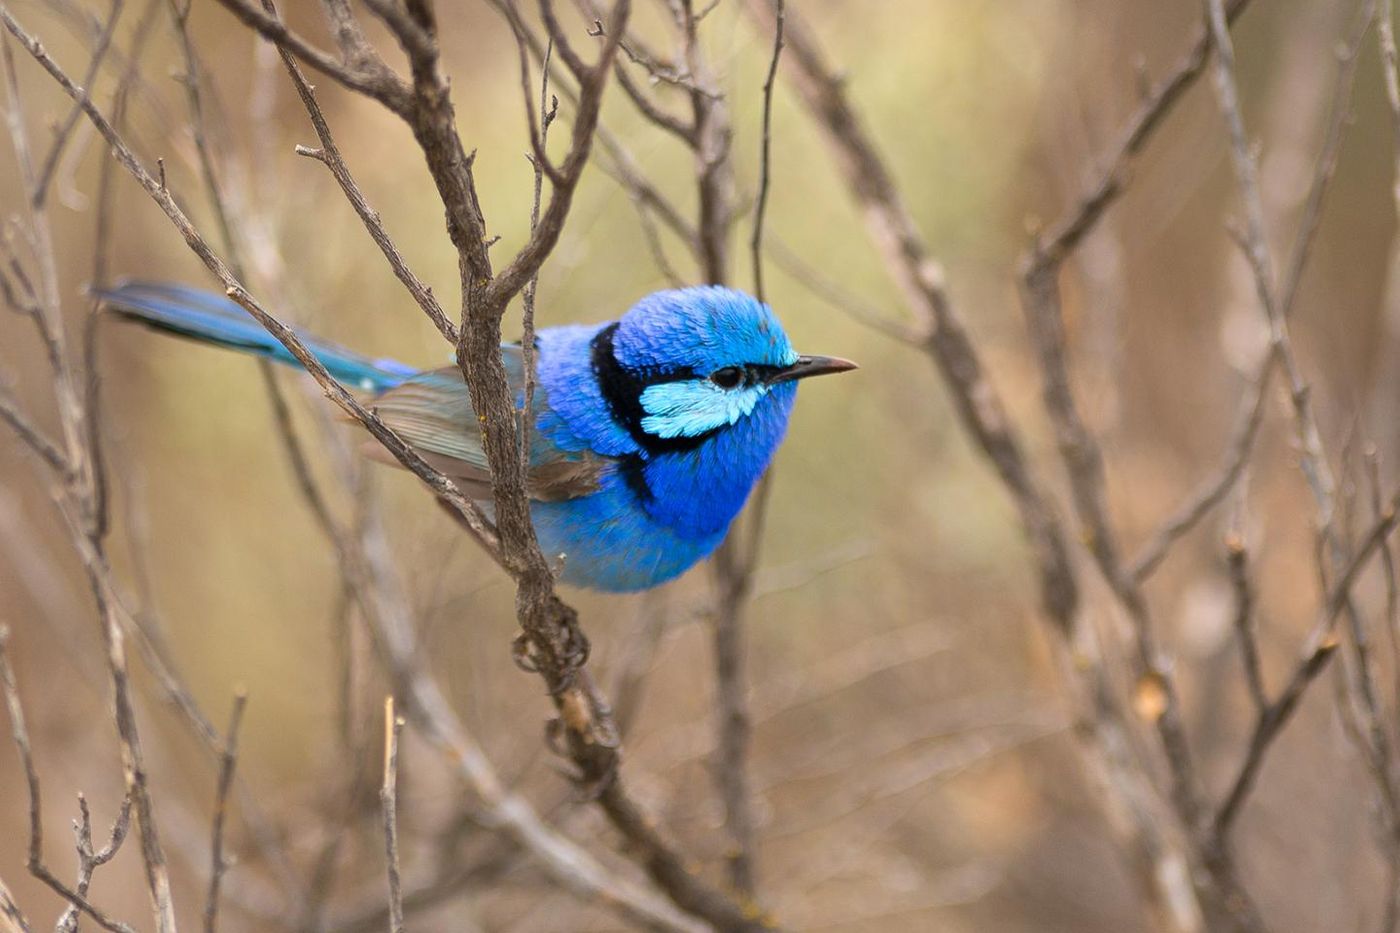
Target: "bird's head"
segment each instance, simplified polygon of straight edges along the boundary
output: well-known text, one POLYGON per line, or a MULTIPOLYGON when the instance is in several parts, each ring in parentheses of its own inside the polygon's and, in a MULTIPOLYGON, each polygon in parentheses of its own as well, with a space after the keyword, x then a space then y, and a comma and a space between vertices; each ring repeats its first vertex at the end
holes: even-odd
POLYGON ((640 444, 653 451, 688 447, 753 414, 768 399, 790 403, 797 379, 855 369, 857 364, 838 358, 798 355, 769 306, 742 292, 714 285, 657 292, 645 297, 594 341, 594 364, 609 403, 640 444))

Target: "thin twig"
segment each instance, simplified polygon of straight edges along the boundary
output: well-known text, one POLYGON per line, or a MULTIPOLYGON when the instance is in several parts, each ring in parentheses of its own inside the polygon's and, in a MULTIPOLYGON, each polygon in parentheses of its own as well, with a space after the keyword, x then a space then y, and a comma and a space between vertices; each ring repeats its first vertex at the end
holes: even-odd
POLYGON ((2 879, 0 879, 0 918, 8 927, 8 933, 31 933, 31 926, 2 879))
POLYGON ((1249 578, 1248 565, 1248 556, 1242 530, 1238 526, 1228 534, 1226 542, 1226 555, 1230 578, 1235 597, 1234 628, 1239 644, 1248 687, 1257 712, 1268 706, 1267 694, 1264 684, 1254 624, 1254 592, 1249 578))
MULTIPOLYGON (((539 273, 538 268, 522 291, 522 337, 521 344, 524 375, 519 444, 521 457, 520 467, 523 483, 528 476, 531 466, 531 449, 534 426, 534 400, 537 380, 536 367, 535 300, 538 287, 539 273)), ((531 234, 538 228, 547 154, 546 150, 549 130, 558 111, 558 98, 554 98, 551 107, 549 92, 549 67, 553 45, 552 40, 547 46, 542 60, 539 99, 539 151, 531 161, 534 172, 533 198, 530 219, 531 234)), ((520 51, 523 72, 528 79, 528 55, 522 39, 520 51)))
MULTIPOLYGON (((76 847, 79 860, 78 878, 76 886, 76 892, 85 897, 90 886, 95 870, 113 859, 126 837, 130 825, 131 809, 131 797, 124 797, 117 817, 108 836, 108 841, 101 850, 94 850, 92 838, 92 823, 90 811, 85 797, 79 792, 78 799, 80 818, 75 824, 76 847)), ((71 903, 65 910, 56 926, 57 933, 77 933, 80 909, 71 903)))
MULTIPOLYGON (((47 154, 40 164, 31 200, 36 206, 44 203, 51 182, 63 151, 82 115, 81 108, 75 103, 56 130, 47 154)), ((86 74, 81 85, 90 92, 110 47, 123 7, 123 0, 112 0, 110 12, 105 25, 97 35, 86 74)))
POLYGON ((410 91, 405 82, 376 59, 361 59, 352 67, 346 66, 287 27, 279 18, 260 9, 249 0, 218 0, 221 4, 245 24, 279 47, 288 50, 304 63, 349 88, 379 101, 393 112, 402 116, 408 112, 410 91))
MULTIPOLYGON (((1389 840, 1400 839, 1400 790, 1397 786, 1391 736, 1384 721, 1386 711, 1369 656, 1369 637, 1358 613, 1350 613, 1348 620, 1352 624, 1355 674, 1344 683, 1360 698, 1367 731, 1354 736, 1384 808, 1389 831, 1381 838, 1389 840)), ((1386 593, 1385 614, 1380 621, 1390 643, 1392 662, 1400 655, 1394 622, 1400 594, 1397 590, 1397 578, 1393 552, 1388 539, 1381 539, 1379 558, 1385 582, 1386 593)), ((1393 933, 1400 925, 1400 847, 1392 844, 1382 844, 1382 854, 1388 862, 1388 881, 1382 916, 1381 933, 1393 933)), ((1373 446, 1366 449, 1368 497, 1372 521, 1378 521, 1384 514, 1378 456, 1373 446)), ((1393 671, 1392 676, 1400 677, 1400 671, 1393 671)))
POLYGON ((397 781, 398 777, 399 739, 404 721, 395 714, 393 696, 388 696, 385 702, 385 738, 383 780, 380 795, 383 819, 389 891, 390 921, 390 933, 404 933, 403 897, 400 870, 397 814, 398 798, 397 781))
POLYGON ((211 847, 210 878, 203 918, 205 933, 216 933, 222 880, 228 867, 228 862, 224 854, 224 838, 229 792, 232 785, 237 761, 239 731, 248 695, 240 689, 235 695, 228 725, 224 734, 224 749, 222 754, 217 782, 211 837, 211 847))
POLYGON ((1219 464, 1209 477, 1202 481, 1195 492, 1154 532, 1128 566, 1128 574, 1139 584, 1145 581, 1168 555, 1177 541, 1194 527, 1224 499, 1243 474, 1265 415, 1268 386, 1272 376, 1274 355, 1271 347, 1265 354, 1265 360, 1258 368, 1258 374, 1241 406, 1236 423, 1219 464))
POLYGON ((785 0, 776 0, 773 50, 763 88, 762 134, 758 191, 755 207, 753 229, 750 243, 755 295, 761 303, 766 301, 763 274, 763 234, 771 177, 770 159, 773 97, 777 72, 784 42, 785 0))
POLYGON ((3 695, 11 726, 11 732, 25 776, 29 808, 29 838, 27 864, 30 873, 70 903, 88 915, 103 928, 114 933, 136 933, 129 925, 113 919, 89 902, 84 895, 64 885, 47 867, 42 859, 43 837, 41 810, 41 788, 13 668, 8 653, 9 629, 0 625, 0 691, 3 695))
MULTIPOLYGON (((1279 340, 1271 340, 1254 373, 1218 467, 1176 511, 1153 533, 1131 563, 1129 573, 1140 583, 1156 569, 1178 539, 1194 527, 1221 502, 1239 478, 1249 458, 1263 420, 1268 391, 1282 351, 1279 340)), ((1285 280, 1279 294, 1279 313, 1285 320, 1291 315, 1321 219, 1322 209, 1335 171, 1348 115, 1360 49, 1372 18, 1369 2, 1340 56, 1340 66, 1323 139, 1289 259, 1285 280)))
POLYGON ((1257 717, 1245 757, 1223 802, 1214 815, 1212 831, 1218 842, 1223 842, 1247 798, 1272 742, 1289 720, 1307 688, 1325 668, 1339 646, 1335 633, 1336 620, 1351 599, 1352 586, 1369 559, 1395 529, 1400 505, 1400 492, 1396 492, 1387 502, 1379 518, 1362 538, 1355 551, 1326 596, 1305 642, 1302 655, 1281 692, 1257 717))
MULTIPOLYGON (((1381 562, 1385 584, 1385 605, 1383 625, 1387 632, 1390 645, 1392 668, 1392 703, 1400 709, 1400 574, 1397 569, 1395 552, 1388 539, 1381 542, 1381 562)), ((1373 448, 1367 451, 1369 490, 1373 518, 1379 517, 1382 513, 1380 466, 1378 452, 1373 448)))
POLYGON ((47 436, 20 408, 17 401, 4 386, 0 384, 0 418, 9 424, 19 438, 60 477, 70 474, 70 468, 64 455, 56 443, 47 436))
MULTIPOLYGON (((278 45, 278 51, 321 144, 316 150, 298 146, 297 154, 313 158, 326 166, 398 279, 441 334, 455 346, 458 339, 458 329, 449 319, 429 286, 425 285, 411 269, 384 227, 378 212, 371 207, 344 160, 312 87, 306 79, 292 54, 285 47, 278 45)), ((270 0, 264 0, 264 7, 272 16, 277 14, 270 0)))
MULTIPOLYGON (((1203 72, 1214 41, 1211 31, 1201 28, 1186 53, 1170 68, 1166 77, 1148 89, 1120 132, 1119 141, 1076 204, 1046 229, 1040 238, 1040 247, 1051 262, 1061 262, 1097 224, 1106 210, 1122 195, 1133 163, 1166 117, 1203 72)), ((1227 22, 1232 23, 1248 8, 1250 0, 1229 0, 1224 14, 1227 22)))

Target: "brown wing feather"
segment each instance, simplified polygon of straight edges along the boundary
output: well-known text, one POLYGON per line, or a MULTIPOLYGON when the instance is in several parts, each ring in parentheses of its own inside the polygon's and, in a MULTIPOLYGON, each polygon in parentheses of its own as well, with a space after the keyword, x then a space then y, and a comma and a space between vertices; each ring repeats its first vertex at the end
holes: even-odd
MULTIPOLYGON (((481 442, 480 427, 459 371, 452 367, 422 373, 378 396, 371 406, 381 419, 434 467, 459 483, 467 495, 481 499, 490 499, 489 471, 481 442)), ((527 490, 532 498, 542 501, 558 501, 596 493, 600 475, 612 460, 590 452, 567 452, 556 449, 540 436, 532 439, 532 465, 527 481, 527 490)), ((503 356, 513 383, 524 382, 518 347, 503 347, 503 356)), ((361 449, 368 458, 398 466, 391 454, 376 442, 367 442, 361 449)), ((534 396, 536 411, 546 406, 545 391, 537 386, 534 396)))

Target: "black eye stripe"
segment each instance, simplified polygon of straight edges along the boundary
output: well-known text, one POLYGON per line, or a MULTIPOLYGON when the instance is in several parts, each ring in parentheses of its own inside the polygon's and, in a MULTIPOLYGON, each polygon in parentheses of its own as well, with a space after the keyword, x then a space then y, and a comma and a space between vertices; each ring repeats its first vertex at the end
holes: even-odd
POLYGON ((640 497, 646 485, 644 467, 647 458, 668 453, 681 453, 695 449, 728 426, 718 427, 698 435, 664 438, 646 431, 641 425, 647 414, 642 405, 641 396, 648 386, 707 378, 713 380, 714 375, 726 369, 736 370, 740 376, 740 384, 751 386, 766 382, 785 368, 768 364, 750 364, 723 368, 705 376, 688 367, 636 369, 625 367, 617 360, 614 349, 614 337, 619 325, 613 322, 599 331, 590 342, 591 366, 601 393, 614 419, 624 428, 644 453, 629 455, 624 478, 640 497))
MULTIPOLYGON (((698 435, 663 438, 647 432, 641 425, 646 414, 641 403, 641 395, 649 385, 695 379, 697 374, 688 369, 659 373, 637 373, 625 367, 616 359, 612 340, 619 324, 615 322, 598 332, 591 342, 591 365, 601 393, 616 421, 624 427, 637 445, 649 455, 693 450, 716 433, 717 429, 698 435)), ((635 482, 642 474, 635 473, 629 483, 635 482)))

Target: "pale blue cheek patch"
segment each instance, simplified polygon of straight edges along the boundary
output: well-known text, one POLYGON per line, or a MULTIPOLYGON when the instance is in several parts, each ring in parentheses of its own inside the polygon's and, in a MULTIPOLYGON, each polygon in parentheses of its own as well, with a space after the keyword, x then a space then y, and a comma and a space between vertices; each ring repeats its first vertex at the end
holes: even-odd
POLYGON ((706 378, 657 384, 646 388, 639 399, 646 414, 641 421, 641 428, 649 434, 662 438, 693 437, 733 424, 751 412, 767 391, 767 386, 757 385, 725 390, 706 378))

